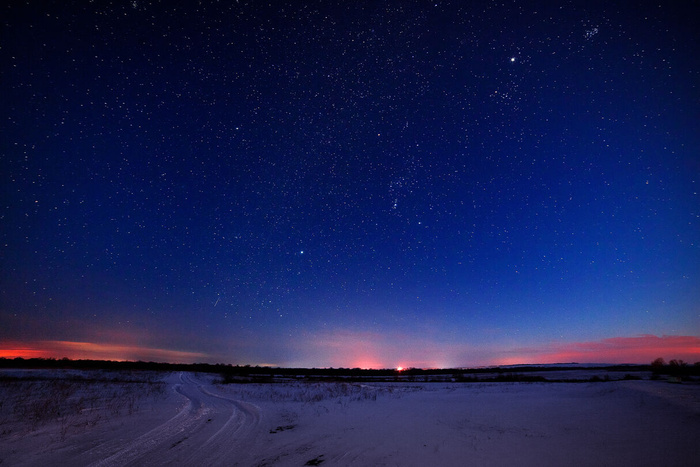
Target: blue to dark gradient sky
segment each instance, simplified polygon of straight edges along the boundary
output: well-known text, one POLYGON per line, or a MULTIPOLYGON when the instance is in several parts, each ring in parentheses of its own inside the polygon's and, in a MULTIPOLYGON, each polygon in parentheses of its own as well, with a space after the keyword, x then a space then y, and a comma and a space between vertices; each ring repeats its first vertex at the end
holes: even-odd
POLYGON ((658 356, 700 360, 700 68, 699 2, 391 1, 135 2, 11 1, 2 6, 0 30, 0 165, 0 354, 339 367, 450 366, 559 361, 647 361, 658 356))

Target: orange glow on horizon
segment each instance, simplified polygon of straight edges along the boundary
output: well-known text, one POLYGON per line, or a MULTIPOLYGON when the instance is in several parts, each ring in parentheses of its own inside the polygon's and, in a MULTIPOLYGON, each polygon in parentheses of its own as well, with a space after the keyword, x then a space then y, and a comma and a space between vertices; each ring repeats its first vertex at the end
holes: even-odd
MULTIPOLYGON (((375 361, 369 360, 360 360, 346 366, 350 368, 371 369, 380 369, 384 368, 382 365, 375 361)), ((340 364, 339 367, 344 367, 345 365, 340 364)))
MULTIPOLYGON (((289 342, 287 360, 265 365, 276 366, 330 368, 395 369, 400 372, 408 368, 447 368, 490 365, 576 363, 647 364, 659 357, 666 359, 681 359, 691 364, 700 361, 700 336, 663 336, 645 335, 633 337, 616 337, 594 341, 548 343, 534 347, 499 347, 495 344, 480 347, 456 344, 441 344, 425 338, 398 334, 390 335, 365 332, 335 331, 311 336, 289 342)), ((0 341, 0 358, 59 358, 123 361, 151 361, 175 363, 227 363, 225 358, 216 360, 209 354, 168 349, 104 343, 61 341, 0 341)), ((261 364, 252 359, 245 364, 261 364)))
POLYGON ((459 366, 469 346, 446 343, 420 335, 395 331, 382 333, 373 331, 346 329, 324 329, 316 332, 307 332, 301 339, 297 337, 289 343, 289 365, 296 367, 319 367, 377 369, 395 369, 399 366, 406 368, 442 368, 446 366, 459 366))
POLYGON ((25 348, 0 348, 0 358, 8 358, 6 359, 21 358, 27 359, 34 358, 57 358, 49 352, 42 350, 33 349, 25 348))
POLYGON ((495 364, 500 365, 525 364, 546 364, 575 362, 580 363, 649 363, 659 357, 669 359, 678 358, 693 363, 700 360, 700 338, 695 336, 665 336, 643 335, 634 337, 618 337, 586 342, 574 342, 548 345, 538 348, 517 349, 512 352, 513 356, 497 359, 495 364))
POLYGON ((0 357, 9 358, 67 358, 76 360, 83 359, 121 361, 151 361, 181 363, 195 363, 207 360, 208 354, 182 351, 134 346, 65 341, 37 341, 29 343, 14 342, 0 342, 0 357))
POLYGON ((392 333, 378 333, 337 329, 314 333, 309 333, 304 340, 296 340, 291 344, 296 353, 293 366, 376 369, 401 368, 418 368, 427 369, 483 366, 492 365, 576 363, 647 364, 659 357, 670 359, 680 359, 693 363, 700 360, 700 336, 662 336, 646 335, 631 337, 615 337, 593 341, 543 343, 541 346, 520 348, 500 346, 496 343, 472 347, 467 344, 445 344, 420 336, 392 333))

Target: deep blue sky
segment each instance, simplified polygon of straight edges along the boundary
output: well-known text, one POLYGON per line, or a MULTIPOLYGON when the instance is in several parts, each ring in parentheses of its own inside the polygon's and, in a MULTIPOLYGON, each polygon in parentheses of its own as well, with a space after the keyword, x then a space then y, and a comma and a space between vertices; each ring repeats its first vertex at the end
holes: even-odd
MULTIPOLYGON (((1 8, 0 180, 0 340, 7 355, 53 350, 55 356, 87 356, 303 366, 455 366, 550 359, 583 344, 668 342, 678 335, 693 338, 678 353, 700 357, 700 59, 697 2, 330 2, 135 2, 11 2, 1 8)), ((593 351, 582 359, 604 358, 593 351)))

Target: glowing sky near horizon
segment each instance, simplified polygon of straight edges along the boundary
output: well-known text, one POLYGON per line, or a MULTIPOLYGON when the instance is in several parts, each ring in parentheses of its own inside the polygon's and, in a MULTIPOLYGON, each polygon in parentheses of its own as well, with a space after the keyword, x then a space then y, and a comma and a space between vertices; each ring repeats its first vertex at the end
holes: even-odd
POLYGON ((324 2, 289 2, 28 2, 3 5, 0 26, 0 80, 4 88, 0 117, 0 356, 44 356, 323 367, 446 367, 565 361, 643 363, 657 357, 700 361, 700 64, 697 2, 642 3, 630 9, 627 2, 324 2))

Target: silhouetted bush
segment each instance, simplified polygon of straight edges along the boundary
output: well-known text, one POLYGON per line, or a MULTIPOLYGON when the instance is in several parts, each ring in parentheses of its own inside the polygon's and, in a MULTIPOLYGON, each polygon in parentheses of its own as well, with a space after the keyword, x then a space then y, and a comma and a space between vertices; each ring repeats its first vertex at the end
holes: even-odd
POLYGON ((652 379, 659 379, 660 375, 667 375, 674 378, 674 380, 682 381, 692 380, 692 376, 700 376, 700 362, 697 362, 692 366, 681 359, 671 359, 666 366, 664 358, 658 358, 651 363, 652 379))
POLYGON ((651 368, 652 372, 656 375, 663 373, 665 365, 665 362, 663 358, 656 358, 651 364, 651 368))

